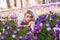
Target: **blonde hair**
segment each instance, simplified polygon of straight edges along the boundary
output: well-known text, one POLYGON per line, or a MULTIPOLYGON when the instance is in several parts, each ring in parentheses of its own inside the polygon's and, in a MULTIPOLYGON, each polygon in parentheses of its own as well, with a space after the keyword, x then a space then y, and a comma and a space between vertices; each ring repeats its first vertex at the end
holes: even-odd
POLYGON ((32 18, 31 22, 32 21, 34 21, 34 15, 32 11, 30 10, 26 10, 24 14, 24 18, 26 15, 27 14, 31 14, 32 18))

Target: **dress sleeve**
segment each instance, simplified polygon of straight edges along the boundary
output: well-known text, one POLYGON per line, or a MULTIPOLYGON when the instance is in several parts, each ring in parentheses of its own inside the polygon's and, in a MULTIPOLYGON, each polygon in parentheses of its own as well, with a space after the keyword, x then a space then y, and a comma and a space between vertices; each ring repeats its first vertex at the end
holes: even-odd
POLYGON ((18 20, 23 21, 24 17, 24 15, 25 14, 21 13, 16 20, 18 21, 20 21, 18 20))

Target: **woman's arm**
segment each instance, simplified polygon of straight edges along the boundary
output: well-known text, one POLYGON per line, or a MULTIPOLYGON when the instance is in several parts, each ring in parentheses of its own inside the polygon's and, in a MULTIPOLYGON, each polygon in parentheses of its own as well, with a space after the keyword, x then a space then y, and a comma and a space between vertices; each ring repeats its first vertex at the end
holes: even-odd
POLYGON ((22 27, 20 26, 28 27, 30 25, 21 25, 22 21, 20 19, 17 23, 17 27, 22 27))
POLYGON ((29 24, 29 25, 31 29, 31 31, 34 31, 34 28, 35 22, 31 21, 29 24))

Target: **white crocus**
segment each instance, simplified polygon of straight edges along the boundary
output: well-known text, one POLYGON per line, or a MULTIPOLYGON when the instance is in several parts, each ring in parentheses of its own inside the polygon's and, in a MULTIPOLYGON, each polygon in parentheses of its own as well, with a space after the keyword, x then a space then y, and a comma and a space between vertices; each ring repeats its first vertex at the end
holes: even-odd
POLYGON ((16 34, 15 36, 13 33, 12 38, 16 38, 16 34))
POLYGON ((4 27, 2 30, 5 31, 4 27))
POLYGON ((0 34, 1 36, 1 31, 0 34))

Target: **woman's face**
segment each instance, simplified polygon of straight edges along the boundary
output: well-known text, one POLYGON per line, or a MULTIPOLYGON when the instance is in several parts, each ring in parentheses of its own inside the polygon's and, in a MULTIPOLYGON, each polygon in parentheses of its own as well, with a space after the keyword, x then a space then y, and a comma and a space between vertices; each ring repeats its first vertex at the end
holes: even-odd
POLYGON ((31 14, 26 14, 25 17, 25 19, 27 22, 31 20, 32 18, 31 14))

